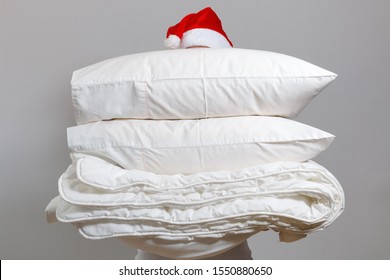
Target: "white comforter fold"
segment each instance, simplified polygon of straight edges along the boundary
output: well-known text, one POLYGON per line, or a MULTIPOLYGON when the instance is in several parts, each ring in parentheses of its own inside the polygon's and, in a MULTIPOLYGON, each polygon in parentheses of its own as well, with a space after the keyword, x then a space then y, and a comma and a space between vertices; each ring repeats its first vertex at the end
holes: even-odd
POLYGON ((50 203, 47 209, 48 220, 74 223, 85 237, 93 239, 112 237, 154 238, 165 240, 184 240, 202 238, 220 238, 224 236, 241 235, 247 237, 260 231, 271 229, 280 232, 302 235, 324 228, 334 221, 344 209, 344 196, 342 188, 334 176, 323 167, 312 161, 302 163, 292 162, 277 162, 231 171, 202 172, 190 175, 160 175, 138 170, 126 170, 98 158, 86 156, 73 163, 61 177, 59 181, 59 196, 50 203))

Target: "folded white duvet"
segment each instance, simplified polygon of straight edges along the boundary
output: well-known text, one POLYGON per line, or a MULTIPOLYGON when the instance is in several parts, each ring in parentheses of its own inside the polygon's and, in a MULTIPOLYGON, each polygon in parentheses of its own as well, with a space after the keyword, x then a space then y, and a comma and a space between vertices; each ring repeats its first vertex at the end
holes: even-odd
POLYGON ((311 161, 302 163, 292 162, 278 162, 249 167, 233 171, 202 172, 189 175, 159 175, 149 172, 137 170, 127 170, 95 157, 85 156, 74 162, 59 180, 60 197, 53 200, 47 209, 48 220, 74 223, 79 229, 81 234, 87 238, 96 239, 111 237, 120 237, 137 248, 153 253, 176 258, 195 258, 209 256, 237 245, 255 233, 270 229, 287 234, 303 235, 326 227, 340 215, 344 207, 344 197, 342 188, 336 179, 323 167, 311 161), (205 250, 199 251, 195 249, 198 241, 205 250), (185 243, 189 246, 172 245, 185 243))

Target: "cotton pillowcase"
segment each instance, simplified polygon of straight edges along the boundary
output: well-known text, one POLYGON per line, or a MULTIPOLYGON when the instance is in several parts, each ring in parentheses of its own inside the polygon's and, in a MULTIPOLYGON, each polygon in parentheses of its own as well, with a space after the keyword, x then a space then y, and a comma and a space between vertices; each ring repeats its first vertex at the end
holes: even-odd
POLYGON ((313 158, 328 147, 334 139, 333 135, 310 126, 288 119, 277 117, 251 116, 243 117, 217 118, 194 120, 123 120, 103 121, 67 128, 68 144, 72 159, 76 160, 85 155, 95 156, 126 169, 135 169, 153 172, 157 174, 187 174, 205 171, 234 170, 250 166, 279 161, 289 161, 302 162, 313 158))
POLYGON ((95 121, 119 118, 152 119, 190 119, 253 115, 281 116, 290 118, 294 117, 319 93, 336 78, 336 74, 294 57, 272 52, 234 48, 220 49, 195 48, 195 49, 170 50, 141 53, 109 59, 81 69, 74 72, 71 83, 74 112, 77 125, 95 121))

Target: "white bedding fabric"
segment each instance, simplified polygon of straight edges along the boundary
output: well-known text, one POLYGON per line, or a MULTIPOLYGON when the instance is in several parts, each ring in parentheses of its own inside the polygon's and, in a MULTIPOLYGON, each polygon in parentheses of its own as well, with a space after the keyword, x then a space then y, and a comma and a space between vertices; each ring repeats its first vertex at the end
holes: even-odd
POLYGON ((231 170, 278 161, 295 161, 300 162, 312 159, 327 148, 334 139, 333 135, 313 127, 288 119, 277 117, 253 116, 191 120, 126 120, 102 121, 68 128, 68 144, 73 160, 86 155, 96 156, 127 169, 135 169, 149 171, 159 174, 176 174, 181 173, 188 174, 206 171, 231 170))
POLYGON ((119 237, 126 242, 145 251, 173 258, 195 258, 208 257, 229 249, 241 243, 255 233, 270 229, 282 233, 281 240, 292 241, 301 237, 308 233, 324 228, 334 221, 344 209, 344 193, 338 181, 323 167, 311 161, 302 163, 292 162, 277 162, 230 171, 203 172, 190 175, 161 175, 139 170, 127 170, 95 157, 86 156, 74 162, 59 180, 59 196, 51 202, 47 208, 48 221, 60 221, 76 225, 83 236, 92 239, 119 237))
POLYGON ((170 50, 140 53, 109 59, 75 71, 72 78, 72 95, 75 118, 78 124, 117 118, 154 119, 189 119, 252 115, 260 115, 279 116, 291 118, 296 116, 308 103, 336 78, 336 74, 294 57, 272 52, 234 48, 229 49, 195 48, 196 49, 170 50))

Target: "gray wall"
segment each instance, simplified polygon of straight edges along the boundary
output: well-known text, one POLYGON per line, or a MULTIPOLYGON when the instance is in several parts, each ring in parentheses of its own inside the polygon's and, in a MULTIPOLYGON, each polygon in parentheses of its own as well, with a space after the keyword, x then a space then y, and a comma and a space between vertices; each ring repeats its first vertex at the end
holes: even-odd
POLYGON ((73 118, 69 83, 74 70, 105 59, 126 54, 163 49, 163 41, 167 27, 174 24, 186 14, 211 5, 223 21, 225 30, 236 47, 280 52, 300 58, 339 74, 338 78, 304 110, 297 120, 337 135, 331 147, 316 159, 338 178, 346 191, 346 209, 342 216, 326 230, 313 234, 301 241, 291 244, 280 243, 275 233, 269 232, 258 234, 249 240, 255 259, 389 259, 390 255, 390 202, 390 148, 389 110, 390 100, 389 84, 390 46, 390 1, 333 0, 323 1, 304 0, 244 1, 189 1, 69 0, 65 1, 45 0, 0 0, 0 95, 1 158, 0 165, 0 259, 133 259, 136 251, 117 240, 90 241, 81 237, 72 225, 62 224, 46 225, 44 214, 45 205, 57 194, 57 179, 70 163, 66 141, 66 128, 75 125, 73 118))

